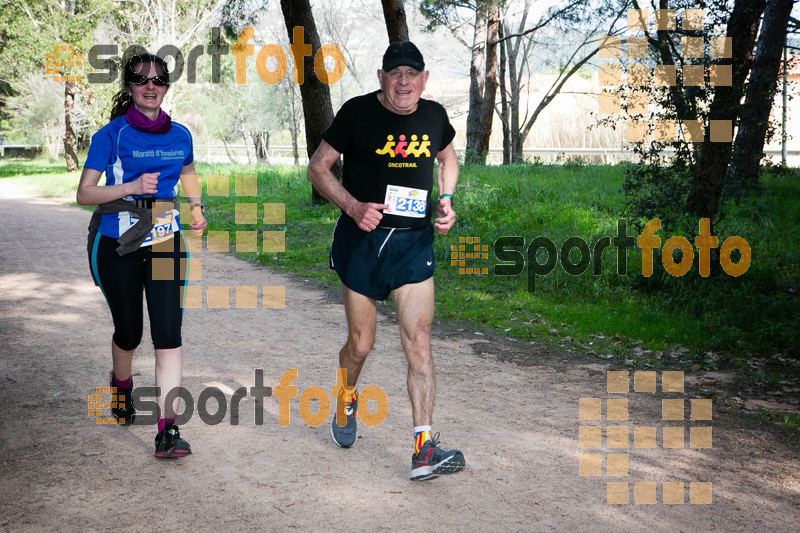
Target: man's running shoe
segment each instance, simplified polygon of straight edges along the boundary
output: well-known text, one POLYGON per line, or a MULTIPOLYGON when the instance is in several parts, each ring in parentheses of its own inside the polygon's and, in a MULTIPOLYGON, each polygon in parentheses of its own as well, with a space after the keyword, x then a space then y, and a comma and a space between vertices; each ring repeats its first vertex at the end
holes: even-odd
POLYGON ((358 397, 350 403, 342 402, 346 417, 346 425, 341 427, 337 424, 337 420, 339 412, 339 402, 337 399, 337 416, 334 415, 331 426, 331 434, 333 442, 338 446, 344 448, 352 447, 355 443, 357 436, 357 425, 356 418, 358 397))
POLYGON ((412 455, 412 468, 410 480, 422 481, 436 478, 441 474, 448 474, 461 471, 465 465, 465 460, 461 451, 457 450, 445 451, 438 447, 439 441, 439 433, 436 433, 432 439, 425 442, 417 454, 412 455))
POLYGON ((116 388, 117 401, 116 406, 111 408, 112 415, 119 420, 119 424, 124 425, 131 425, 135 416, 135 410, 132 398, 133 383, 132 378, 129 388, 123 389, 117 386, 115 383, 114 371, 110 372, 110 386, 116 388))
POLYGON ((163 430, 158 433, 155 439, 155 451, 154 456, 157 458, 180 458, 191 454, 191 449, 189 443, 185 440, 180 438, 179 427, 173 424, 166 424, 163 430))

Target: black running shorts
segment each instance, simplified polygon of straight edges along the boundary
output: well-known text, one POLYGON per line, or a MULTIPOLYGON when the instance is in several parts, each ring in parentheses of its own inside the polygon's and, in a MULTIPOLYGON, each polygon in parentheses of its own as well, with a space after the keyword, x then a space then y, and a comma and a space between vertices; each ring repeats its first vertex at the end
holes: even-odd
POLYGON ((147 301, 153 345, 155 349, 170 349, 182 346, 181 332, 183 311, 182 300, 187 282, 188 256, 183 236, 178 231, 164 251, 154 251, 152 246, 142 247, 128 254, 121 256, 115 251, 119 244, 116 239, 105 236, 97 232, 90 254, 90 264, 93 277, 105 296, 111 312, 114 326, 113 341, 124 350, 131 350, 139 346, 143 331, 143 291, 147 301), (154 274, 154 260, 160 261, 154 274))
POLYGON ((362 231, 350 217, 342 214, 339 218, 334 229, 330 258, 330 267, 336 271, 344 285, 356 292, 376 300, 385 300, 393 290, 407 284, 422 282, 433 276, 435 265, 433 250, 433 226, 429 224, 421 228, 393 228, 379 227, 370 232, 362 231))

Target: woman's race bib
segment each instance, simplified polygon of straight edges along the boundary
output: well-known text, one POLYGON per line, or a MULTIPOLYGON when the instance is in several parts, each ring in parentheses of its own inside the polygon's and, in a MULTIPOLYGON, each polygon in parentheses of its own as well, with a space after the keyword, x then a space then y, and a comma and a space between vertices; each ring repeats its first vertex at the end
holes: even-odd
MULTIPOLYGON (((179 231, 180 228, 178 224, 179 212, 174 209, 167 209, 155 214, 154 227, 144 241, 141 246, 149 246, 163 242, 171 239, 176 231, 179 231)), ((131 222, 138 220, 131 216, 131 222)))

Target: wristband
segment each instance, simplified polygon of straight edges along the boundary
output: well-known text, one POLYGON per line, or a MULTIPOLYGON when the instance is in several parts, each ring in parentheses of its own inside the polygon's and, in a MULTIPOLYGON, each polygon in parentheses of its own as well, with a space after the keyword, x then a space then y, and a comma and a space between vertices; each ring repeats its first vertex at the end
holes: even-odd
POLYGON ((453 195, 451 194, 442 194, 437 198, 440 200, 444 198, 450 198, 451 200, 451 204, 453 201, 453 195))

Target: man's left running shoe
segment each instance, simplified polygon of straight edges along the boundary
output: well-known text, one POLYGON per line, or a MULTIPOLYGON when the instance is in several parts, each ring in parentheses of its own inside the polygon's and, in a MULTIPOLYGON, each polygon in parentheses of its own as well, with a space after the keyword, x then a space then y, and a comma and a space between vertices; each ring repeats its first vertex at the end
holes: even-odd
POLYGON ((449 474, 461 471, 465 465, 465 460, 461 451, 457 450, 445 451, 438 447, 439 441, 439 433, 436 433, 432 439, 425 442, 417 454, 412 455, 412 468, 410 480, 421 481, 437 478, 439 474, 449 474))

